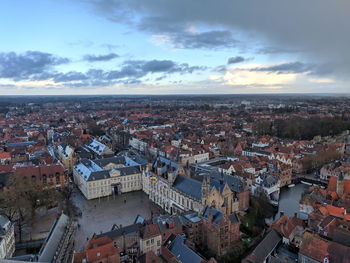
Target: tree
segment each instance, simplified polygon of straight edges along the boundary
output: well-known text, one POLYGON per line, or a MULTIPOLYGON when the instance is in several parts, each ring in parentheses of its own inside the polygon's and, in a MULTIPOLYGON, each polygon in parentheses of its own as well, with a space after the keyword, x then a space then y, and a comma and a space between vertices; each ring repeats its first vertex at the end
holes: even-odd
POLYGON ((253 123, 253 128, 252 126, 253 133, 257 134, 258 135, 268 135, 272 133, 272 123, 269 121, 261 121, 259 122, 253 123))
POLYGON ((335 160, 340 158, 341 157, 341 153, 340 153, 336 150, 324 150, 315 155, 311 155, 305 156, 301 161, 303 166, 304 172, 309 173, 315 170, 322 168, 322 166, 335 160))
POLYGON ((19 239, 21 243, 22 239, 22 235, 23 227, 29 223, 33 218, 35 214, 35 210, 39 207, 46 207, 53 202, 57 201, 58 194, 55 189, 50 188, 46 185, 39 184, 34 180, 15 174, 11 175, 6 185, 6 190, 0 193, 1 208, 0 213, 6 216, 13 222, 15 222, 18 229, 19 239))

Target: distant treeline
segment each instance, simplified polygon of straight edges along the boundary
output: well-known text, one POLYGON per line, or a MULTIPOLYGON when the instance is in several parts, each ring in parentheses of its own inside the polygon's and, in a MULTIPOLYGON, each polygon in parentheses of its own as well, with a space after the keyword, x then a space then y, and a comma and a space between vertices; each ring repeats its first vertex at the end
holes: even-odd
POLYGON ((253 133, 259 135, 271 135, 276 136, 281 138, 292 139, 310 140, 319 135, 322 136, 332 136, 337 135, 346 130, 350 130, 350 121, 346 119, 342 118, 320 118, 314 117, 309 119, 299 118, 294 118, 286 120, 278 119, 271 121, 263 121, 257 122, 253 124, 253 133))

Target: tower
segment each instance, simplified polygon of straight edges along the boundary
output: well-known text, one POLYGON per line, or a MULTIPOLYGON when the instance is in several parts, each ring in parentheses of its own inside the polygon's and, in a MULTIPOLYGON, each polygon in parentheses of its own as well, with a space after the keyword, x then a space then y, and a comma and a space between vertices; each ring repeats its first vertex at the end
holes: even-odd
POLYGON ((202 197, 202 202, 203 206, 206 206, 206 201, 209 194, 210 186, 210 180, 209 175, 205 175, 202 182, 201 191, 202 196, 201 199, 202 197))

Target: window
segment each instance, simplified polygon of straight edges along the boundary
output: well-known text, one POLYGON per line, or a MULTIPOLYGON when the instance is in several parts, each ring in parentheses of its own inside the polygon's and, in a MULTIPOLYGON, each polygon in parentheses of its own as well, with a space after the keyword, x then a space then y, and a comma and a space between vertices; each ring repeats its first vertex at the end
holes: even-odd
POLYGON ((148 239, 146 242, 147 247, 148 245, 149 247, 150 242, 148 239))
POLYGON ((157 240, 157 246, 160 246, 160 240, 157 240))
POLYGON ((100 252, 97 252, 96 256, 98 257, 101 256, 100 252))
POLYGON ((152 245, 154 243, 154 239, 152 237, 151 242, 152 245))
POLYGON ((45 184, 47 183, 47 177, 45 173, 42 177, 44 185, 45 184))

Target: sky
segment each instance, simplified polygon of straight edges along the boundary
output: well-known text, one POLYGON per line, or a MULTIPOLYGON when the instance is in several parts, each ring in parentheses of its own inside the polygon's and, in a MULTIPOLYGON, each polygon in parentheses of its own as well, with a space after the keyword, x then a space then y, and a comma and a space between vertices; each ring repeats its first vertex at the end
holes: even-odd
POLYGON ((35 95, 42 94, 55 95, 84 94, 231 94, 254 93, 350 93, 350 0, 344 0, 263 0, 126 0, 0 0, 0 95, 35 95))

